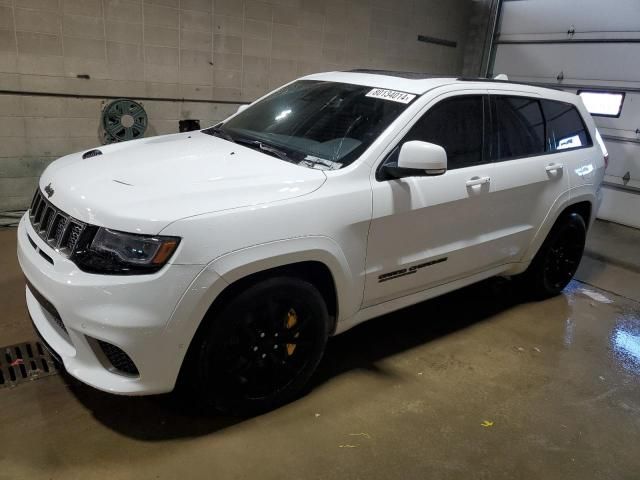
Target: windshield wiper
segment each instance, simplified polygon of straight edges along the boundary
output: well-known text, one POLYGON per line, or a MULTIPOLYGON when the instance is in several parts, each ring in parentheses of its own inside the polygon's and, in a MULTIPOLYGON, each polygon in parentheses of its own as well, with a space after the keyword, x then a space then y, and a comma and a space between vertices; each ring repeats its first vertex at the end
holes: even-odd
POLYGON ((302 161, 301 163, 304 163, 313 168, 318 165, 324 167, 320 170, 336 170, 342 168, 342 163, 322 158, 312 155, 307 155, 302 161))
POLYGON ((265 143, 259 140, 255 140, 239 137, 235 138, 226 131, 221 128, 221 126, 215 126, 203 131, 205 133, 219 137, 229 141, 235 143, 257 148, 261 151, 268 153, 281 159, 290 162, 295 161, 285 151, 271 145, 265 143))
POLYGON ((236 141, 230 134, 225 131, 219 126, 215 126, 208 129, 204 130, 204 134, 205 133, 219 137, 231 142, 236 142, 236 141))
POLYGON ((264 152, 268 153, 281 159, 289 162, 293 162, 293 160, 285 151, 264 143, 258 140, 254 140, 239 138, 234 139, 235 143, 246 145, 252 147, 256 147, 260 150, 264 152))

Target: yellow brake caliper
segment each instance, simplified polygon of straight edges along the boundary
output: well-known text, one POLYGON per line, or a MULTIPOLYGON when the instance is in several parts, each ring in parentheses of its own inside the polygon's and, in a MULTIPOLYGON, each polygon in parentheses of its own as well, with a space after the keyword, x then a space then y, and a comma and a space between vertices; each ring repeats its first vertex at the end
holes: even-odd
MULTIPOLYGON (((286 327, 287 329, 291 329, 295 327, 298 321, 297 314, 294 309, 290 309, 287 314, 286 327)), ((293 355, 296 347, 296 343, 286 343, 286 348, 288 356, 293 355)), ((296 339, 299 334, 295 334, 296 339)))

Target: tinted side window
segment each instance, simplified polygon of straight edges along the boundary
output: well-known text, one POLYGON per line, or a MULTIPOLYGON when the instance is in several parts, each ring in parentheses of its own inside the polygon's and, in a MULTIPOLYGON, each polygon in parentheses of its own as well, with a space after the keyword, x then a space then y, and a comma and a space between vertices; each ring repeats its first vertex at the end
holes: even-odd
POLYGON ((484 126, 483 98, 480 94, 450 98, 437 104, 427 111, 423 117, 414 125, 403 141, 418 140, 429 142, 442 146, 447 153, 449 170, 483 163, 483 148, 484 126))
POLYGON ((541 104, 547 124, 547 143, 549 151, 553 151, 584 147, 592 145, 592 141, 580 114, 572 104, 562 102, 547 100, 542 100, 541 104))
POLYGON ((514 96, 494 96, 493 98, 496 119, 495 123, 493 157, 498 160, 504 160, 512 158, 523 157, 541 154, 545 152, 545 126, 539 101, 531 98, 514 96))

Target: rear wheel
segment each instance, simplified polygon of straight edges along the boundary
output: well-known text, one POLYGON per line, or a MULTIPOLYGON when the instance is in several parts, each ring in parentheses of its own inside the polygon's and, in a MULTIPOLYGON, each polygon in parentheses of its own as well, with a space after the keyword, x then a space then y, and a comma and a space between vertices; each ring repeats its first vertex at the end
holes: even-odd
POLYGON ((197 352, 196 375, 197 389, 205 400, 217 410, 228 413, 243 415, 256 413, 270 409, 289 401, 299 394, 315 370, 323 354, 329 331, 329 318, 323 297, 313 285, 300 279, 279 276, 253 285, 229 301, 211 321, 208 330, 201 336, 197 352))
POLYGON ((529 267, 520 277, 524 287, 536 298, 547 298, 559 294, 573 278, 577 270, 584 251, 586 236, 586 227, 584 219, 578 213, 571 213, 559 219, 554 226, 529 267))

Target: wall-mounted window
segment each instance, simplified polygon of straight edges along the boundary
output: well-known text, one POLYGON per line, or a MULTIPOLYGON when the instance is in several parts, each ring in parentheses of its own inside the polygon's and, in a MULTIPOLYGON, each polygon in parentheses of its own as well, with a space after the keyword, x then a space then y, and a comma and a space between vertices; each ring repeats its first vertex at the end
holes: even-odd
POLYGON ((624 92, 596 91, 597 90, 579 90, 578 94, 582 99, 588 111, 594 116, 601 116, 618 118, 621 112, 625 94, 624 92))

